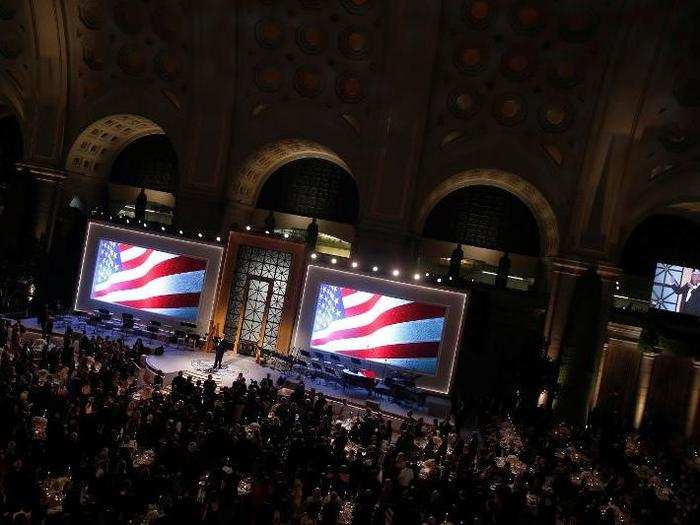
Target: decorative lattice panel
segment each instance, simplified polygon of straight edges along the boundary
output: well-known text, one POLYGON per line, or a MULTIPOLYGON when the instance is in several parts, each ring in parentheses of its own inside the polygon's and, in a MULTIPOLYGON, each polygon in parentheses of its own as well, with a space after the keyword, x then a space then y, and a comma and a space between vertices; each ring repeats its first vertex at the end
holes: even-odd
POLYGON ((238 328, 242 315, 245 315, 241 329, 241 339, 245 340, 261 330, 264 323, 264 330, 262 345, 264 349, 272 350, 276 348, 285 296, 289 280, 292 261, 292 253, 243 245, 239 247, 234 276, 229 299, 229 305, 224 330, 225 338, 232 341, 236 339, 238 328), (264 293, 267 297, 269 284, 271 282, 272 289, 267 310, 267 320, 263 319, 265 305, 257 304, 264 293), (249 302, 253 296, 253 303, 249 304, 251 314, 247 315, 248 308, 243 309, 249 280, 251 291, 248 295, 249 302))
POLYGON ((678 301, 678 296, 674 287, 681 282, 684 268, 681 266, 659 263, 656 267, 652 291, 651 306, 655 308, 664 310, 675 311, 678 301))
POLYGON ((268 209, 304 216, 349 223, 356 222, 358 210, 358 201, 357 190, 351 176, 342 168, 331 162, 320 159, 301 159, 284 165, 273 173, 263 186, 257 204, 259 208, 268 209))

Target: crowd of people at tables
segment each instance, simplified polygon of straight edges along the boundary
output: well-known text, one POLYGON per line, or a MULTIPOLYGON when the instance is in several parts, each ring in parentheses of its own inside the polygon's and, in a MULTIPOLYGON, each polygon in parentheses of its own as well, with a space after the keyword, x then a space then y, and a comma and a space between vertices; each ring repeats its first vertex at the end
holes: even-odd
POLYGON ((624 432, 620 425, 603 417, 595 426, 576 431, 552 421, 547 411, 523 409, 509 413, 482 405, 467 428, 457 429, 452 421, 426 421, 412 417, 393 419, 330 401, 301 383, 290 389, 269 379, 247 381, 242 375, 229 387, 218 387, 211 377, 201 383, 181 373, 166 387, 160 373, 150 385, 143 385, 138 364, 140 351, 121 342, 69 332, 60 340, 33 340, 18 323, 0 322, 0 523, 180 523, 323 524, 413 524, 698 523, 698 454, 653 447, 651 441, 624 432))

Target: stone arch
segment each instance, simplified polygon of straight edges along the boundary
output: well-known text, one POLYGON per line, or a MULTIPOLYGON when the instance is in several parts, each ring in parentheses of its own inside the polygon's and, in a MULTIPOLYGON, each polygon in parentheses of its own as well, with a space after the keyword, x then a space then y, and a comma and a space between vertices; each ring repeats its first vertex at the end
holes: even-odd
POLYGON ((79 134, 71 147, 66 160, 66 169, 70 172, 106 180, 117 156, 127 146, 140 138, 153 135, 166 135, 164 128, 147 118, 139 115, 127 114, 116 114, 101 118, 88 126, 79 134))
POLYGON ((283 139, 264 146, 255 151, 244 160, 236 171, 227 188, 227 197, 230 203, 240 204, 250 207, 255 205, 260 191, 267 178, 276 170, 283 165, 293 161, 305 158, 318 158, 326 160, 340 166, 352 175, 352 171, 345 161, 329 148, 313 141, 302 139, 283 139))
POLYGON ((28 139, 28 135, 26 127, 26 119, 25 106, 22 95, 16 84, 6 72, 0 70, 0 118, 11 116, 15 117, 19 124, 22 133, 24 150, 27 151, 28 139))
POLYGON ((242 224, 250 218, 255 208, 261 189, 269 177, 279 168, 287 163, 306 158, 316 158, 326 160, 339 166, 348 172, 354 178, 353 172, 345 161, 331 149, 316 142, 305 139, 282 139, 263 146, 254 151, 241 163, 228 183, 226 192, 227 204, 222 226, 225 230, 235 223, 242 224))
POLYGON ((626 205, 614 238, 611 253, 612 260, 619 260, 626 243, 630 235, 646 219, 655 215, 678 215, 697 220, 700 215, 700 185, 697 180, 697 174, 700 169, 700 163, 689 163, 664 175, 662 180, 655 180, 645 186, 644 190, 631 195, 626 205))
POLYGON ((489 169, 474 169, 460 172, 450 177, 438 185, 424 200, 417 213, 414 225, 415 232, 422 232, 427 218, 433 208, 445 197, 454 191, 465 187, 479 185, 496 187, 511 193, 520 199, 531 211, 537 222, 540 233, 541 253, 545 256, 555 256, 559 251, 560 241, 558 223, 554 210, 541 192, 529 182, 511 173, 499 170, 489 169))

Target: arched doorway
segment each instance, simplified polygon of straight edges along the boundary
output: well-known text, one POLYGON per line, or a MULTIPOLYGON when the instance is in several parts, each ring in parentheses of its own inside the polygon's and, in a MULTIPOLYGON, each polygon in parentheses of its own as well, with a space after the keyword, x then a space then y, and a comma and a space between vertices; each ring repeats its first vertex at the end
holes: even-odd
POLYGON ((175 201, 174 195, 178 181, 177 156, 171 142, 163 128, 149 119, 139 115, 119 114, 105 117, 87 126, 75 140, 67 156, 66 168, 70 173, 66 194, 70 200, 77 194, 89 210, 97 206, 106 206, 113 215, 133 216, 133 203, 142 186, 146 188, 149 200, 149 212, 146 219, 155 222, 171 223, 175 201))
POLYGON ((177 156, 170 140, 164 135, 153 135, 138 139, 124 148, 117 157, 109 174, 110 190, 110 208, 119 216, 133 218, 135 215, 134 202, 141 188, 146 189, 149 203, 146 212, 146 221, 150 223, 155 222, 168 225, 172 224, 178 175, 178 165, 177 156))
POLYGON ((464 256, 461 275, 466 279, 480 282, 494 283, 498 261, 504 253, 508 253, 512 263, 508 287, 526 290, 533 285, 540 257, 557 254, 559 244, 557 222, 551 206, 535 187, 515 175, 495 170, 473 170, 457 174, 439 185, 428 197, 419 211, 416 228, 423 237, 422 258, 425 266, 439 273, 444 273, 451 253, 457 243, 463 244, 464 256))
POLYGON ((318 219, 319 231, 317 251, 341 257, 349 257, 354 231, 359 212, 359 196, 357 187, 349 166, 336 154, 322 145, 306 140, 282 140, 259 149, 248 157, 231 181, 228 194, 229 203, 224 226, 228 229, 234 222, 240 225, 249 224, 263 226, 270 211, 274 212, 276 232, 300 240, 305 240, 306 229, 312 218, 318 219))

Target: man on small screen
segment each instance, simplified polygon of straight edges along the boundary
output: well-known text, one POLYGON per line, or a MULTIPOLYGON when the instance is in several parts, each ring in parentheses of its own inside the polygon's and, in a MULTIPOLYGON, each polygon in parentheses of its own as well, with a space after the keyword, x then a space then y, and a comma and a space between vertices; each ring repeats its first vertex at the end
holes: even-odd
POLYGON ((700 288, 700 269, 693 269, 690 279, 686 284, 681 285, 676 281, 672 287, 675 293, 679 295, 680 303, 678 308, 678 312, 698 316, 700 316, 700 288))

